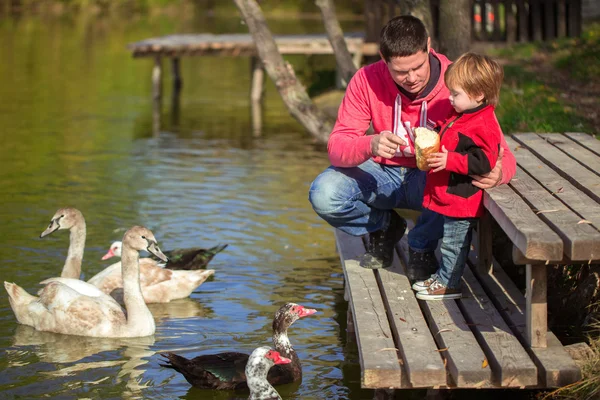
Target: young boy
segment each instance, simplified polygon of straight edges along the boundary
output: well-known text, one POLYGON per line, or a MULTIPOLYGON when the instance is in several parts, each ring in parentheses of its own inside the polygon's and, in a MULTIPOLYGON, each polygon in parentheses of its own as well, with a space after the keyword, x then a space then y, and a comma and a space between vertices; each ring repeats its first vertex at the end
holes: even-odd
POLYGON ((449 66, 444 76, 446 84, 450 91, 450 101, 456 113, 442 124, 439 131, 440 137, 440 151, 429 156, 427 165, 431 168, 427 175, 423 207, 442 215, 444 220, 444 231, 441 248, 442 262, 436 273, 426 280, 416 282, 413 286, 419 300, 437 300, 456 299, 461 297, 460 283, 471 242, 472 229, 483 212, 483 191, 472 184, 472 178, 468 175, 482 175, 488 173, 495 164, 498 156, 502 133, 494 112, 503 78, 503 71, 498 63, 486 56, 472 53, 464 53, 456 62, 449 66))

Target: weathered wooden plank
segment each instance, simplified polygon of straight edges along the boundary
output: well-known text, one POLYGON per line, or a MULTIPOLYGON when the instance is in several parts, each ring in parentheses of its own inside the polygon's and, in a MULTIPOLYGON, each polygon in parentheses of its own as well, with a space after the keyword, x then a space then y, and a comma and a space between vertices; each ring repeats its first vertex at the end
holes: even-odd
POLYGON ((531 348, 527 346, 525 333, 526 327, 526 302, 524 296, 499 265, 495 261, 492 274, 479 274, 476 267, 477 259, 476 251, 472 251, 470 255, 471 269, 494 304, 517 338, 525 348, 538 368, 539 372, 539 378, 538 387, 558 387, 573 383, 581 379, 581 371, 552 332, 548 329, 547 336, 547 348, 531 348))
POLYGON ((502 185, 495 188, 486 190, 484 194, 484 205, 513 243, 530 259, 545 260, 561 260, 563 256, 563 244, 562 239, 540 220, 520 196, 507 185, 502 185))
POLYGON ((395 252, 392 267, 375 271, 375 275, 378 282, 388 314, 392 331, 404 362, 404 366, 409 382, 413 388, 422 387, 433 387, 446 386, 446 370, 442 359, 413 292, 409 281, 400 265, 398 256, 395 252))
POLYGON ((564 135, 569 138, 583 146, 597 155, 600 156, 600 141, 593 136, 589 134, 580 132, 565 132, 564 135))
POLYGON ((494 306, 469 268, 465 268, 463 276, 463 284, 470 296, 461 298, 458 303, 465 317, 472 327, 474 334, 482 348, 492 369, 492 382, 496 385, 506 387, 525 387, 537 385, 537 368, 494 306))
POLYGON ((546 265, 538 265, 526 264, 526 339, 529 346, 537 348, 539 347, 543 348, 547 347, 547 287, 547 282, 546 265))
MULTIPOLYGON (((173 56, 179 54, 186 53, 190 55, 212 54, 217 55, 221 53, 229 55, 245 55, 255 53, 255 46, 252 36, 248 34, 179 34, 147 39, 132 43, 127 46, 135 57, 151 56, 157 53, 173 56)), ((281 54, 333 54, 333 50, 326 34, 307 34, 305 35, 283 35, 273 36, 281 54)), ((378 55, 378 47, 364 42, 364 33, 345 33, 348 50, 352 53, 360 52, 366 55, 378 55)))
POLYGON ((552 194, 559 199, 584 219, 593 223, 596 228, 600 228, 600 204, 590 197, 578 189, 532 154, 527 148, 517 146, 517 142, 507 136, 507 142, 511 148, 515 149, 513 153, 518 164, 528 172, 534 179, 548 190, 552 194))
POLYGON ((526 147, 539 158, 579 189, 600 203, 600 180, 597 175, 578 163, 574 162, 571 158, 536 134, 532 133, 521 133, 512 135, 521 145, 526 147))
MULTIPOLYGON (((446 361, 446 367, 451 378, 453 386, 460 387, 491 387, 491 368, 482 368, 483 361, 485 356, 469 327, 455 301, 445 301, 441 302, 419 302, 428 321, 438 347, 445 350, 439 352, 446 361)), ((398 253, 405 266, 408 261, 408 244, 406 235, 397 246, 398 253)))
POLYGON ((352 299, 351 304, 361 365, 361 387, 366 388, 400 388, 403 372, 398 358, 396 349, 379 289, 372 271, 360 267, 358 257, 366 251, 360 237, 353 237, 335 229, 335 236, 345 277, 352 299))
POLYGON ((539 136, 546 140, 549 143, 558 148, 587 168, 598 175, 600 174, 600 157, 574 141, 562 135, 552 133, 552 134, 545 133, 547 134, 539 134, 539 136))
POLYGON ((491 270, 493 258, 492 245, 492 217, 488 211, 479 219, 477 231, 479 247, 479 260, 478 267, 481 273, 487 273, 491 270))
POLYGON ((531 206, 537 213, 540 219, 546 222, 561 238, 564 244, 564 252, 571 260, 593 260, 600 257, 600 232, 588 224, 579 224, 582 218, 553 196, 522 169, 518 165, 516 177, 510 184, 531 206))

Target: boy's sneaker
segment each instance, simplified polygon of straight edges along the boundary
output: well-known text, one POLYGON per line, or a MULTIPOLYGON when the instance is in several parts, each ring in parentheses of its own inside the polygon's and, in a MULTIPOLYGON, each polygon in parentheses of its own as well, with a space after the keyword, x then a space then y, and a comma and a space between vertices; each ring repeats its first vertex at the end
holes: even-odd
POLYGON ((421 291, 416 294, 417 299, 424 300, 448 300, 459 299, 463 296, 460 288, 456 289, 452 289, 447 287, 437 280, 436 280, 425 290, 421 291))
POLYGON ((360 263, 360 267, 371 269, 387 268, 391 266, 393 259, 393 255, 394 247, 404 234, 407 226, 406 220, 398 215, 394 210, 391 210, 391 219, 388 227, 384 231, 383 229, 369 234, 369 241, 367 245, 366 253, 362 257, 360 263))
POLYGON ((437 275, 433 274, 431 277, 426 280, 422 281, 418 281, 413 284, 412 287, 413 290, 418 292, 420 291, 427 290, 432 283, 437 280, 437 275))
POLYGON ((439 266, 437 259, 433 251, 421 252, 416 251, 409 247, 409 256, 407 268, 407 277, 412 281, 422 281, 427 279, 436 272, 439 266))

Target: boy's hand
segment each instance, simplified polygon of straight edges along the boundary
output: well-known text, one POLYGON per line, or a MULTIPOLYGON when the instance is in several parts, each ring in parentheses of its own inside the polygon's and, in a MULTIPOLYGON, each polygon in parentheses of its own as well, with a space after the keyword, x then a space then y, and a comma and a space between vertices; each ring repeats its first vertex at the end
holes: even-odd
POLYGON ((408 144, 398 136, 391 132, 386 130, 381 132, 377 135, 373 135, 371 142, 371 152, 373 156, 378 156, 389 159, 395 157, 395 154, 400 145, 405 146, 408 144))
POLYGON ((441 152, 433 153, 427 159, 429 168, 432 168, 432 172, 437 172, 445 169, 447 164, 448 152, 444 146, 442 146, 441 152))

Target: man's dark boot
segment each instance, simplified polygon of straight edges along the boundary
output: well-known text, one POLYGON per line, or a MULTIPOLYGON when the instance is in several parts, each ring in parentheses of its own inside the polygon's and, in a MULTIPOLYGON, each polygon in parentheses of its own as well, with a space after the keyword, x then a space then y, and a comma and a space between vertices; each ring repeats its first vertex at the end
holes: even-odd
POLYGON ((393 259, 393 253, 395 244, 401 239, 405 232, 407 225, 405 219, 399 216, 396 212, 392 210, 390 223, 387 228, 369 234, 369 240, 366 253, 362 257, 360 263, 361 267, 372 269, 387 268, 391 266, 393 259))
POLYGON ((409 258, 407 268, 407 277, 412 281, 419 281, 428 279, 433 274, 436 272, 439 266, 437 259, 433 251, 420 252, 416 251, 409 247, 409 258))

